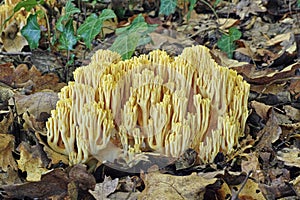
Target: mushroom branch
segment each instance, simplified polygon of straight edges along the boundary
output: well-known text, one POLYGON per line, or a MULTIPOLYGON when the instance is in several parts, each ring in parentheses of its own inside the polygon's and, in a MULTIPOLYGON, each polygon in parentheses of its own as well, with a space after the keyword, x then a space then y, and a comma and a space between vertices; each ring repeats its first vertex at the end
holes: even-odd
POLYGON ((211 57, 208 49, 203 46, 193 46, 183 50, 182 54, 174 58, 168 56, 166 52, 158 50, 153 51, 148 54, 122 61, 119 54, 106 50, 101 50, 96 52, 89 65, 78 68, 74 73, 74 82, 69 82, 68 86, 64 87, 59 94, 60 99, 57 103, 56 110, 51 111, 51 116, 46 123, 48 144, 53 150, 69 156, 70 164, 86 162, 91 158, 95 158, 100 161, 113 160, 120 157, 129 162, 138 154, 145 152, 155 152, 166 156, 179 157, 187 148, 192 148, 197 151, 200 159, 204 163, 213 161, 218 152, 229 154, 233 153, 235 147, 239 146, 238 139, 243 136, 247 115, 248 117, 247 102, 249 91, 249 85, 235 71, 218 65, 211 57))

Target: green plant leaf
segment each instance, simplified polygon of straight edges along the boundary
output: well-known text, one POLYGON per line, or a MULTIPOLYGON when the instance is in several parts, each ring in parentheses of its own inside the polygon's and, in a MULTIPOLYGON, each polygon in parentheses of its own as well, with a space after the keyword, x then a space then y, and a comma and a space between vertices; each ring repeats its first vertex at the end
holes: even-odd
POLYGON ((237 40, 241 38, 242 34, 236 27, 231 27, 229 30, 229 35, 232 40, 233 41, 237 40))
POLYGON ((116 16, 113 10, 109 9, 104 9, 101 13, 99 17, 99 20, 103 22, 104 21, 109 19, 116 18, 116 16))
POLYGON ((111 47, 110 46, 110 50, 117 52, 121 55, 123 59, 127 59, 131 57, 134 51, 137 46, 144 45, 150 42, 152 40, 151 39, 148 34, 152 32, 156 29, 158 25, 154 24, 150 25, 145 22, 144 18, 140 13, 133 21, 131 25, 126 27, 120 28, 115 31, 118 36, 111 47))
POLYGON ((109 9, 105 9, 105 11, 104 9, 99 17, 98 18, 96 14, 91 14, 79 28, 77 32, 78 36, 84 40, 86 46, 90 49, 92 40, 99 34, 102 28, 103 22, 103 21, 116 17, 116 16, 113 11, 109 9))
POLYGON ((240 31, 235 27, 233 27, 229 29, 229 33, 228 35, 224 34, 223 33, 222 37, 218 40, 217 45, 222 51, 226 53, 229 58, 232 58, 234 50, 235 50, 235 45, 234 41, 240 39, 242 35, 240 31))
POLYGON ((19 2, 14 8, 14 12, 18 12, 21 8, 25 8, 25 10, 29 12, 29 11, 37 5, 38 5, 38 2, 35 0, 26 0, 19 2))
POLYGON ((76 13, 80 13, 80 9, 76 8, 74 5, 73 3, 72 5, 73 0, 68 0, 65 7, 65 16, 68 18, 72 15, 76 13))
POLYGON ((65 19, 66 18, 61 16, 57 21, 56 24, 56 29, 61 32, 63 32, 64 28, 64 24, 62 23, 65 19))
POLYGON ((221 1, 222 0, 216 0, 213 6, 216 7, 221 1))
POLYGON ((117 37, 116 39, 110 48, 111 52, 112 51, 118 52, 121 55, 123 60, 128 59, 131 57, 138 43, 139 39, 136 38, 140 38, 140 34, 138 33, 131 33, 133 34, 128 34, 117 37))
POLYGON ((64 23, 62 22, 67 21, 68 21, 72 15, 76 13, 80 13, 80 9, 76 8, 72 3, 73 0, 68 0, 65 7, 65 15, 61 16, 56 23, 56 29, 60 31, 61 32, 63 32, 64 28, 64 23))
POLYGON ((193 10, 196 4, 197 0, 189 0, 190 5, 189 6, 189 10, 187 14, 187 21, 189 21, 191 14, 191 13, 193 10))
POLYGON ((151 24, 151 25, 146 23, 143 16, 140 13, 132 22, 130 26, 119 28, 116 30, 116 34, 119 35, 120 35, 124 32, 129 34, 133 32, 137 32, 144 35, 152 32, 156 29, 158 25, 156 24, 151 24))
POLYGON ((71 18, 67 23, 63 31, 60 35, 59 40, 60 46, 59 48, 63 50, 72 50, 74 45, 77 43, 77 39, 74 35, 74 32, 73 21, 71 18))
POLYGON ((36 14, 34 15, 31 14, 27 19, 27 25, 22 28, 21 33, 26 39, 27 40, 29 45, 31 49, 34 49, 38 47, 40 38, 41 36, 41 31, 39 25, 37 21, 37 16, 36 14))
POLYGON ((83 24, 79 27, 77 32, 78 36, 84 40, 86 46, 90 49, 91 47, 91 43, 95 36, 99 34, 101 30, 103 22, 99 20, 97 15, 93 13, 87 18, 86 19, 83 24))
POLYGON ((146 36, 140 38, 138 42, 137 47, 140 46, 146 45, 147 44, 151 42, 152 40, 150 36, 146 35, 146 36))
POLYGON ((160 8, 159 10, 159 14, 163 14, 168 16, 169 15, 174 13, 176 8, 177 2, 177 0, 161 0, 160 8))

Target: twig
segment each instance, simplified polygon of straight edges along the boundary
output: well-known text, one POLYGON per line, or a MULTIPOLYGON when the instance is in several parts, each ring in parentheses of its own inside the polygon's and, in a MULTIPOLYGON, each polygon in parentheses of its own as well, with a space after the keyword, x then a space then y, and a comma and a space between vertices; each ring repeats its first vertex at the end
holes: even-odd
POLYGON ((11 56, 19 56, 20 55, 25 56, 32 55, 32 53, 30 52, 4 52, 0 51, 0 55, 11 56))
POLYGON ((241 191, 242 191, 246 184, 249 178, 252 173, 252 169, 251 171, 249 171, 242 184, 240 188, 237 192, 232 192, 232 196, 231 200, 238 200, 239 198, 238 197, 241 191))

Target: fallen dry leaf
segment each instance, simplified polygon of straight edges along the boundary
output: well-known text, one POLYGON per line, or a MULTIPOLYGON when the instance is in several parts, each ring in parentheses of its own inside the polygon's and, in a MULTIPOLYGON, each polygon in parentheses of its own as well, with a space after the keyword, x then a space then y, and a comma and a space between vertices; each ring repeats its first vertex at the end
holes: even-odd
MULTIPOLYGON (((56 92, 51 91, 47 90, 49 91, 43 91, 39 92, 29 95, 23 95, 17 94, 14 96, 16 105, 15 104, 18 114, 23 114, 21 113, 29 112, 31 116, 32 115, 34 115, 38 120, 40 117, 41 113, 46 113, 50 114, 51 110, 55 109, 56 103, 58 100, 58 96, 56 92)), ((9 103, 12 105, 12 102, 9 103)))
POLYGON ((31 87, 29 88, 36 92, 39 91, 46 89, 50 89, 57 92, 64 86, 65 86, 65 83, 59 83, 59 79, 57 75, 52 73, 47 74, 43 75, 42 74, 35 66, 33 66, 29 69, 28 70, 28 66, 24 64, 19 64, 21 65, 18 65, 13 74, 15 78, 14 81, 15 85, 19 88, 24 87, 31 87))
MULTIPOLYGON (((0 11, 0 23, 3 29, 0 30, 0 34, 2 35, 2 31, 11 24, 15 23, 21 28, 26 24, 27 14, 27 13, 22 10, 19 11, 15 13, 14 12, 15 3, 20 2, 20 0, 15 0, 17 1, 5 1, 5 3, 3 5, 1 2, 0 11), (6 19, 7 19, 11 16, 13 16, 5 23, 4 23, 6 19)), ((0 42, 2 42, 1 40, 1 36, 0 38, 0 42)))
POLYGON ((70 181, 69 182, 68 174, 61 169, 55 169, 42 176, 41 181, 35 182, 29 182, 21 184, 15 184, 11 185, 1 186, 1 188, 3 191, 2 195, 7 198, 15 198, 20 199, 29 198, 33 199, 34 198, 40 198, 42 199, 52 197, 56 197, 56 199, 61 199, 66 196, 67 196, 67 185, 70 181))
POLYGON ((10 86, 11 86, 15 78, 14 75, 14 67, 12 63, 6 63, 4 64, 0 64, 0 78, 1 82, 2 82, 10 86))
POLYGON ((18 168, 23 171, 21 172, 26 172, 27 174, 26 180, 29 181, 40 181, 42 174, 48 171, 49 170, 44 167, 46 167, 48 163, 46 163, 45 158, 42 151, 41 152, 41 147, 37 145, 33 146, 29 146, 29 144, 24 142, 23 142, 18 146, 18 150, 20 153, 20 158, 21 159, 17 160, 18 165, 18 168))
POLYGON ((262 182, 264 181, 264 177, 261 169, 260 164, 257 153, 252 153, 246 154, 246 153, 242 155, 248 159, 246 160, 242 160, 241 164, 242 172, 244 172, 251 175, 250 176, 250 178, 251 176, 254 180, 262 182), (251 171, 251 174, 250 173, 251 171))
POLYGON ((11 111, 7 111, 9 112, 8 116, 3 118, 3 119, 0 123, 0 127, 1 133, 5 134, 9 133, 9 127, 12 125, 14 118, 12 111, 10 110, 11 111))
POLYGON ((285 165, 290 166, 296 167, 300 168, 300 159, 299 154, 300 156, 300 152, 299 148, 293 147, 289 148, 285 148, 280 151, 277 152, 277 158, 282 161, 283 161, 285 165))
POLYGON ((46 89, 50 89, 56 92, 59 92, 62 87, 66 85, 65 83, 61 83, 59 82, 59 78, 56 74, 52 73, 50 73, 43 75, 42 74, 35 66, 32 66, 29 70, 27 65, 26 64, 22 64, 18 65, 15 69, 14 67, 11 63, 7 63, 5 64, 1 64, 0 67, 0 80, 6 84, 17 88, 23 88, 32 91, 36 92, 39 91, 46 89))
POLYGON ((216 20, 218 21, 216 22, 221 26, 219 27, 221 30, 225 30, 228 29, 233 26, 237 24, 239 21, 240 20, 229 18, 220 18, 216 20))
POLYGON ((12 154, 12 153, 14 150, 14 145, 15 139, 13 135, 7 134, 0 134, 0 168, 6 173, 10 165, 14 170, 18 170, 16 162, 12 154))
POLYGON ((266 125, 262 130, 258 132, 257 136, 259 139, 259 141, 256 147, 256 150, 259 151, 269 151, 273 152, 272 147, 272 143, 273 143, 278 140, 282 132, 281 128, 278 123, 278 121, 275 115, 273 110, 271 109, 269 113, 269 118, 266 124, 266 125))
POLYGON ((71 192, 67 190, 69 185, 70 184, 74 183, 76 189, 86 190, 94 188, 96 182, 93 176, 87 172, 85 165, 76 165, 69 169, 69 172, 58 168, 52 170, 42 176, 40 181, 36 182, 29 182, 21 184, 15 184, 11 185, 1 186, 2 195, 7 198, 14 198, 21 199, 28 198, 35 199, 33 198, 44 199, 72 199, 67 194, 71 192))
POLYGON ((242 0, 237 4, 236 9, 237 7, 236 14, 239 15, 241 20, 245 19, 244 18, 249 16, 249 14, 257 15, 258 12, 265 12, 266 10, 266 8, 262 5, 262 1, 260 0, 252 0, 254 1, 246 0, 242 0))
POLYGON ((8 26, 7 27, 2 34, 1 37, 3 43, 3 47, 6 51, 7 52, 20 52, 23 48, 24 46, 28 45, 28 44, 27 40, 23 37, 19 31, 18 25, 15 23, 13 23, 8 26))
POLYGON ((296 192, 297 196, 300 196, 300 176, 297 176, 296 179, 295 179, 292 181, 291 182, 293 185, 294 191, 296 192))
POLYGON ((259 184, 259 188, 267 199, 285 199, 281 197, 286 197, 289 199, 297 199, 299 198, 299 194, 298 197, 293 187, 291 184, 283 183, 279 183, 281 184, 274 184, 270 186, 270 185, 263 184, 259 184))
POLYGON ((116 20, 112 21, 114 20, 105 20, 103 23, 103 27, 101 33, 101 37, 104 38, 105 38, 105 36, 109 34, 114 33, 116 28, 117 28, 117 22, 116 20))
POLYGON ((247 174, 252 171, 253 172, 257 171, 255 170, 260 170, 260 166, 257 155, 254 153, 250 153, 246 156, 247 158, 247 162, 246 160, 242 160, 241 167, 242 168, 242 172, 246 172, 246 174, 247 174))
POLYGON ((291 120, 299 122, 300 120, 300 110, 289 105, 284 105, 283 108, 285 112, 285 113, 291 120))
POLYGON ((295 99, 299 98, 300 88, 300 80, 298 79, 294 79, 296 80, 291 80, 291 81, 290 85, 288 89, 292 95, 295 95, 295 99))
POLYGON ((12 96, 13 98, 14 93, 12 89, 8 87, 2 86, 0 82, 0 103, 5 102, 7 102, 12 96))
POLYGON ((251 106, 255 111, 262 119, 267 120, 268 114, 269 111, 272 107, 263 103, 262 103, 255 101, 251 101, 250 104, 251 106))
POLYGON ((289 40, 291 36, 292 33, 290 32, 286 33, 277 35, 273 38, 266 42, 266 45, 269 46, 275 45, 280 43, 286 40, 289 40))
POLYGON ((143 179, 145 184, 145 188, 138 199, 144 199, 151 200, 164 198, 165 199, 190 199, 188 200, 197 199, 202 199, 206 189, 205 189, 207 185, 215 183, 217 179, 214 178, 210 179, 206 179, 194 173, 188 176, 174 176, 166 174, 162 174, 158 172, 155 172, 144 175, 146 176, 143 179))
MULTIPOLYGON (((263 194, 259 187, 259 184, 254 181, 250 179, 248 179, 245 185, 241 191, 240 192, 238 196, 239 199, 244 200, 262 200, 266 199, 263 194)), ((239 191, 242 185, 240 184, 241 185, 231 187, 232 190, 235 191, 233 190, 239 191)))
POLYGON ((148 35, 152 38, 152 42, 144 46, 147 51, 151 51, 156 49, 160 49, 164 50, 173 55, 177 55, 180 54, 185 47, 193 45, 194 43, 193 41, 184 37, 183 38, 183 34, 179 32, 174 31, 166 32, 168 31, 161 33, 153 32, 148 35))
MULTIPOLYGON (((6 172, 2 171, 0 174, 0 188, 1 186, 2 185, 8 185, 21 183, 21 178, 20 180, 18 171, 9 166, 10 167, 8 167, 6 172)), ((1 191, 0 193, 1 195, 1 191)))
POLYGON ((238 73, 242 75, 247 82, 253 84, 269 84, 273 82, 280 81, 284 79, 289 79, 295 75, 295 71, 300 68, 300 64, 299 63, 295 63, 286 67, 282 70, 280 71, 269 68, 264 70, 257 70, 255 66, 254 65, 250 65, 235 67, 235 69, 238 73))
POLYGON ((101 183, 97 183, 94 190, 89 190, 89 191, 93 196, 96 200, 109 200, 109 198, 107 198, 111 193, 115 192, 115 191, 117 188, 119 180, 118 178, 112 180, 111 177, 106 177, 105 175, 105 178, 103 182, 101 183))
POLYGON ((235 69, 235 67, 246 67, 250 64, 246 62, 240 62, 236 60, 228 58, 228 57, 225 53, 220 51, 221 50, 212 49, 210 52, 213 57, 219 65, 230 68, 235 69))
POLYGON ((39 141, 42 144, 44 144, 44 148, 43 149, 46 153, 48 158, 51 160, 51 164, 57 164, 61 162, 65 164, 68 164, 69 162, 68 156, 61 154, 56 152, 45 144, 40 138, 39 141))

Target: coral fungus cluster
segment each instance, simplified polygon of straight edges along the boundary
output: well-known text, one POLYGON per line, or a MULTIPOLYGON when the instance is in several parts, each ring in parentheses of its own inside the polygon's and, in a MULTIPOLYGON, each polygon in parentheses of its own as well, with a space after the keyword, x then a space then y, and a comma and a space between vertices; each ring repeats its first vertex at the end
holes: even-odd
POLYGON ((203 46, 193 46, 183 50, 182 54, 174 58, 168 56, 166 52, 158 50, 153 51, 147 55, 142 55, 122 62, 119 54, 106 50, 100 50, 94 55, 90 65, 78 68, 74 73, 75 82, 69 82, 68 86, 64 87, 59 94, 56 110, 53 110, 47 124, 47 137, 49 146, 56 151, 69 156, 70 164, 85 162, 92 157, 100 160, 107 159, 107 154, 111 159, 121 156, 130 160, 134 155, 144 152, 156 152, 167 156, 178 157, 188 148, 192 148, 197 151, 202 162, 212 162, 219 151, 229 155, 238 144, 238 140, 243 134, 248 113, 247 106, 247 100, 249 92, 249 85, 234 71, 218 65, 211 57, 208 49, 203 46), (120 150, 120 153, 113 154, 111 148, 120 150))

